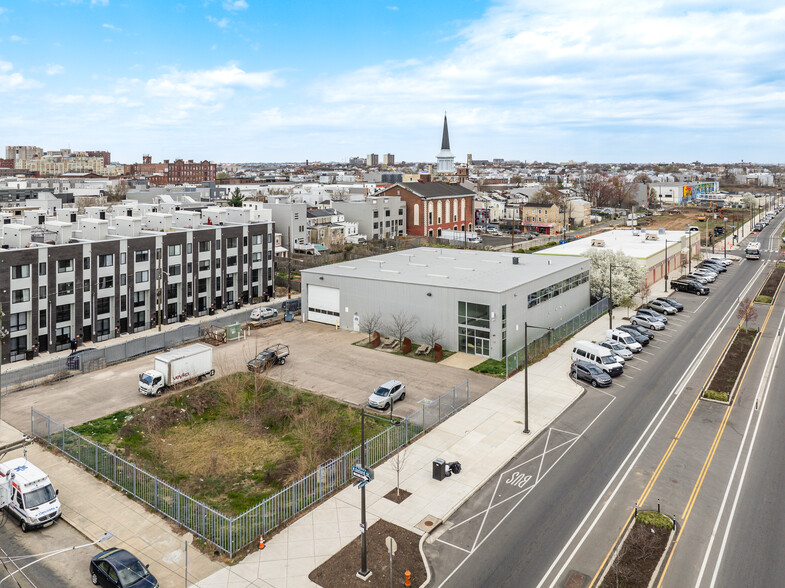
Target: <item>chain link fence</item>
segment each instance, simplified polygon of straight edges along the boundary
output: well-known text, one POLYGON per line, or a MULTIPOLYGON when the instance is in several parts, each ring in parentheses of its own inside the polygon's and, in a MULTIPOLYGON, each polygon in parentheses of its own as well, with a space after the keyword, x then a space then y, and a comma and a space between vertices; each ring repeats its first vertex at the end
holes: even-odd
MULTIPOLYGON (((31 435, 55 448, 96 474, 218 548, 231 557, 248 545, 351 481, 351 467, 361 462, 361 446, 356 447, 336 458, 319 466, 316 470, 236 517, 230 517, 219 512, 148 473, 111 451, 91 441, 47 416, 31 408, 31 435)), ((441 422, 471 402, 468 379, 387 429, 366 441, 366 465, 373 467, 424 432, 441 422)))
MULTIPOLYGON (((568 338, 609 310, 609 298, 605 297, 575 316, 555 327, 540 337, 528 342, 528 352, 529 364, 533 363, 537 358, 560 342, 568 338)), ((524 367, 525 347, 520 348, 506 357, 506 377, 524 367)))

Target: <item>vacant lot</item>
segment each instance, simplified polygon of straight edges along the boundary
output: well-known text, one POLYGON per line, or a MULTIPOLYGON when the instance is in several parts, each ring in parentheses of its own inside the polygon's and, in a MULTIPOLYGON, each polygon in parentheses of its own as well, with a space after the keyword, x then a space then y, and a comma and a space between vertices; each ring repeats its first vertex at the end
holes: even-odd
MULTIPOLYGON (((193 389, 164 397, 141 407, 123 411, 75 427, 76 431, 106 446, 117 450, 129 460, 188 494, 227 514, 239 514, 290 483, 316 469, 318 465, 341 454, 360 443, 360 411, 344 404, 248 373, 238 373, 215 380, 193 389)), ((366 436, 370 437, 387 427, 386 423, 366 418, 366 436)))

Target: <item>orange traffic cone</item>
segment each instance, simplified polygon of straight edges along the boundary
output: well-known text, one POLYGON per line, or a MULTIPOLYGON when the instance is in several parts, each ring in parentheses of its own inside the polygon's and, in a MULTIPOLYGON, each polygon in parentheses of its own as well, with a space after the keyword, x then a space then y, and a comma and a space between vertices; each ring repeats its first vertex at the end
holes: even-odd
POLYGON ((259 551, 260 550, 264 549, 265 545, 264 544, 263 535, 260 535, 259 547, 259 551))

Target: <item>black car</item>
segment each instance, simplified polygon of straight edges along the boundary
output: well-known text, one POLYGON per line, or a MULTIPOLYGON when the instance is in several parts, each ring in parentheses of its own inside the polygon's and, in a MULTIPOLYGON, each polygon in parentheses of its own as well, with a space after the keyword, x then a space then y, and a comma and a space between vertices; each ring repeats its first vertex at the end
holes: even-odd
POLYGON ((714 235, 717 236, 721 235, 725 233, 725 228, 722 226, 715 226, 713 230, 714 231, 714 235))
POLYGON ((595 387, 603 387, 610 386, 612 382, 610 375, 600 368, 592 364, 581 361, 576 361, 571 364, 571 374, 577 379, 585 380, 595 387))
POLYGON ((66 359, 66 363, 67 369, 73 370, 77 370, 81 369, 82 355, 89 351, 93 351, 95 348, 85 348, 72 352, 66 359))
POLYGON ((111 548, 100 553, 92 558, 90 565, 91 580, 93 584, 111 588, 158 588, 159 584, 157 580, 149 571, 147 566, 142 564, 138 558, 125 549, 111 548))
POLYGON ((710 289, 706 286, 694 280, 682 278, 671 281, 671 287, 678 291, 693 293, 697 295, 707 295, 710 293, 710 289))
POLYGON ((663 302, 670 305, 674 308, 679 312, 684 311, 684 306, 680 303, 673 299, 668 297, 657 297, 656 300, 663 302))
POLYGON ((625 325, 618 327, 618 329, 632 336, 634 340, 642 346, 645 346, 649 344, 649 338, 637 330, 637 328, 631 325, 625 325))
POLYGON ((655 338, 654 332, 651 330, 639 324, 633 325, 623 325, 639 331, 637 332, 646 337, 651 340, 655 338))

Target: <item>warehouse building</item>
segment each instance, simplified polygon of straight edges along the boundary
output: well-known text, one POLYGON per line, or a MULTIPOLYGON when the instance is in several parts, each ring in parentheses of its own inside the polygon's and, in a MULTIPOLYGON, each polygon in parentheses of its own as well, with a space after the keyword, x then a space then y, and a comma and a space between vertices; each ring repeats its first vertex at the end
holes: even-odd
MULTIPOLYGON (((499 360, 523 346, 525 321, 543 327, 553 327, 587 308, 590 304, 589 283, 589 261, 582 258, 550 257, 482 251, 422 247, 302 271, 303 319, 337 326, 344 329, 360 331, 365 318, 378 314, 385 325, 391 324, 393 316, 408 317, 417 323, 408 336, 415 343, 424 341, 423 333, 433 331, 441 333, 440 343, 444 348, 499 360)), ((389 337, 392 329, 381 327, 378 331, 389 337)))

